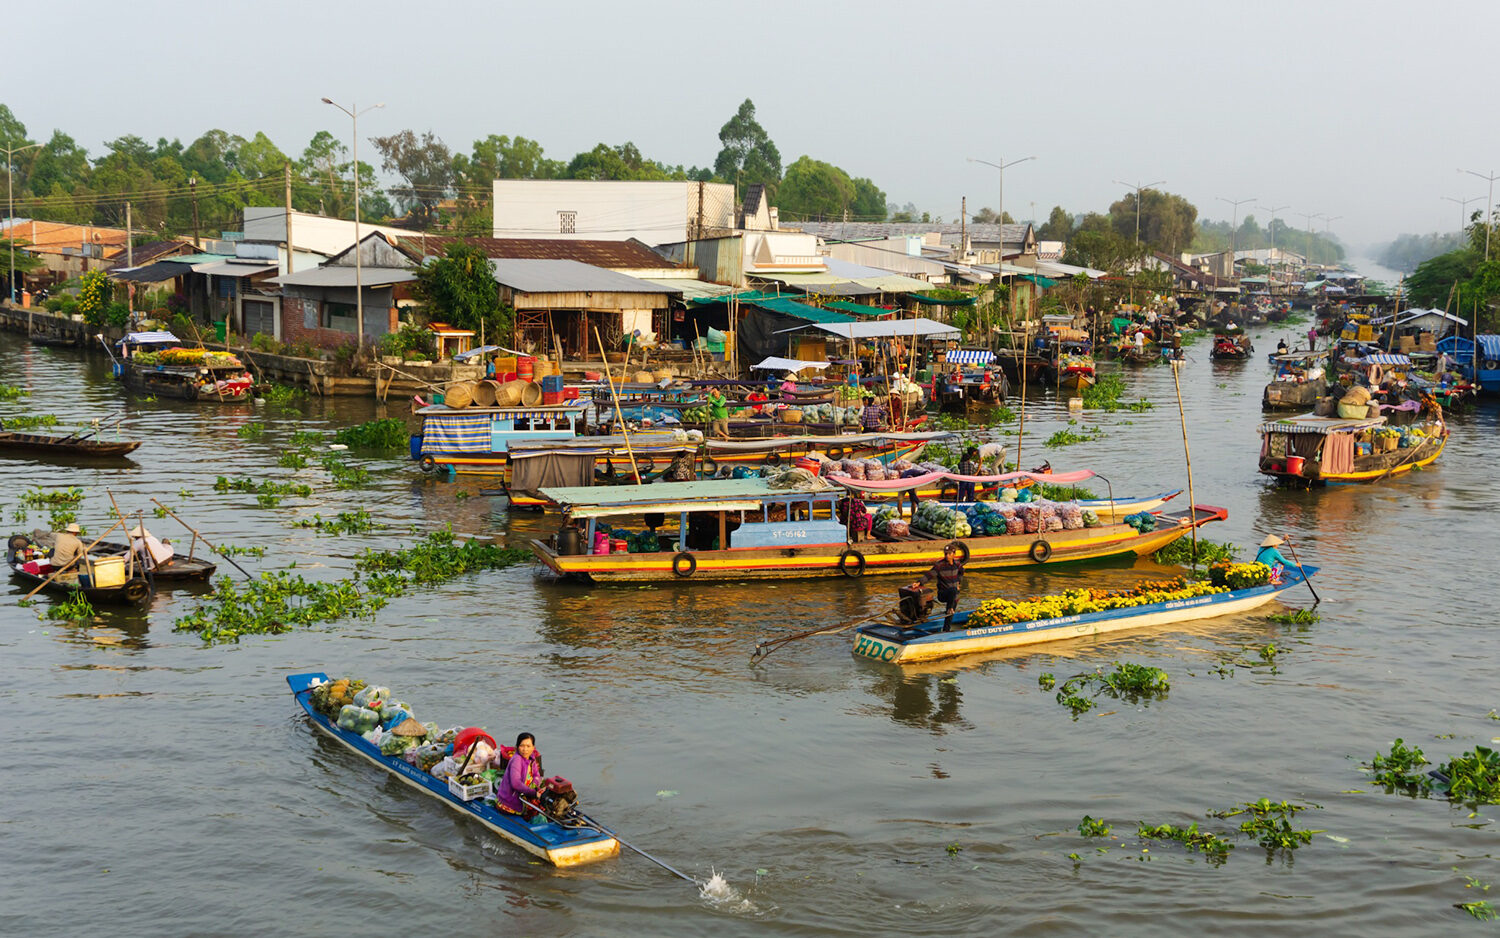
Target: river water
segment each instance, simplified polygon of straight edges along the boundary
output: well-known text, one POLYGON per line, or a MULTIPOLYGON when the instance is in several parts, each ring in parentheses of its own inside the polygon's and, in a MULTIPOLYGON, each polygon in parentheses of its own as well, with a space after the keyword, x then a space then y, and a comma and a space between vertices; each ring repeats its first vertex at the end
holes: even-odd
MULTIPOLYGON (((590 589, 543 580, 524 564, 396 599, 374 621, 350 621, 212 647, 171 625, 197 601, 192 591, 158 593, 146 614, 107 612, 90 624, 40 621, 14 585, 0 620, 0 694, 17 754, 5 771, 0 933, 108 928, 111 934, 313 934, 369 928, 413 934, 622 935, 910 935, 1244 933, 1426 934, 1467 925, 1465 875, 1500 882, 1492 814, 1374 791, 1359 766, 1401 736, 1438 762, 1498 735, 1493 662, 1499 649, 1486 570, 1496 550, 1496 409, 1454 418, 1452 440, 1438 467, 1376 486, 1282 493, 1254 473, 1264 363, 1212 364, 1200 340, 1181 375, 1197 499, 1231 513, 1204 535, 1253 547, 1268 532, 1291 534, 1304 562, 1320 564, 1321 622, 1299 626, 1271 623, 1264 613, 903 670, 853 658, 846 634, 805 640, 751 667, 754 642, 782 630, 842 620, 889 603, 894 579, 590 589), (353 673, 392 687, 425 719, 536 733, 548 770, 571 778, 590 813, 700 881, 721 872, 733 895, 706 896, 635 855, 559 872, 313 734, 284 687, 287 672, 353 673), (1326 831, 1286 858, 1242 839, 1221 868, 1173 844, 1138 840, 1136 821, 1234 829, 1204 813, 1263 797, 1310 805, 1297 824, 1326 831), (1119 661, 1156 665, 1170 673, 1171 693, 1147 704, 1108 699, 1076 720, 1037 684, 1119 661), (1085 814, 1113 823, 1116 839, 1084 840, 1075 830, 1085 814), (1256 654, 1274 643, 1274 668, 1256 654)), ((31 387, 32 397, 0 408, 78 419, 125 407, 142 446, 127 469, 0 463, 0 501, 14 531, 45 524, 45 511, 15 516, 27 486, 85 486, 79 520, 96 531, 108 524, 106 489, 159 533, 176 536, 175 522, 150 517, 155 496, 216 540, 268 550, 244 566, 337 577, 361 547, 392 547, 437 527, 512 541, 547 529, 537 517, 512 517, 470 477, 451 484, 423 477, 406 460, 363 460, 377 474, 365 491, 337 491, 320 468, 277 468, 292 431, 335 428, 381 415, 379 404, 348 400, 230 406, 125 400, 100 357, 0 338, 0 382, 31 387), (316 493, 266 510, 251 496, 212 491, 218 476, 306 480, 316 493), (364 506, 390 527, 364 536, 324 537, 291 521, 364 506), (266 428, 258 440, 234 432, 254 420, 266 428)), ((1187 486, 1172 372, 1159 367, 1124 371, 1131 395, 1155 402, 1154 410, 1082 416, 1103 437, 1057 450, 1041 443, 1069 419, 1056 400, 1029 401, 1022 463, 1098 469, 1122 496, 1187 486)), ((1136 564, 973 575, 965 603, 1091 583, 1122 584, 1167 571, 1146 559, 1136 564)), ((1257 330, 1261 353, 1306 326, 1257 330)))

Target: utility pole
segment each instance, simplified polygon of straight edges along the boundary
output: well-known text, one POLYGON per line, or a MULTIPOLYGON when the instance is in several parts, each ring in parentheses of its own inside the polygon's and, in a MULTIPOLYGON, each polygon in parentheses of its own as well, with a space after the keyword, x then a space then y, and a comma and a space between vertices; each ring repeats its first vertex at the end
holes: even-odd
POLYGON ((1026 161, 1035 160, 1036 156, 1030 156, 1007 162, 1001 158, 997 163, 971 157, 965 158, 970 162, 980 163, 997 169, 999 173, 998 202, 996 217, 998 232, 998 250, 997 271, 1003 267, 1004 257, 1004 220, 1005 214, 1003 210, 1003 173, 1006 168, 1026 161))
POLYGON ((1305 218, 1307 225, 1306 232, 1305 251, 1307 256, 1304 259, 1304 267, 1310 266, 1312 262, 1311 256, 1312 248, 1312 239, 1311 220, 1315 218, 1321 218, 1325 216, 1318 214, 1313 214, 1300 212, 1295 213, 1305 218))
POLYGON ((357 119, 360 114, 375 109, 384 107, 383 103, 376 104, 361 111, 357 109, 357 104, 351 101, 351 107, 347 109, 325 97, 321 101, 335 107, 350 116, 352 124, 355 225, 356 308, 357 328, 357 348, 362 351, 365 343, 363 310, 362 265, 360 238, 361 207, 360 202, 357 119))
POLYGON ((1470 202, 1477 201, 1482 198, 1477 196, 1466 199, 1460 199, 1452 197, 1442 196, 1444 200, 1450 201, 1460 205, 1460 220, 1459 231, 1462 232, 1467 228, 1466 222, 1468 221, 1467 204, 1470 202))
POLYGON ((696 239, 702 240, 703 236, 704 206, 704 182, 700 180, 698 183, 698 202, 696 226, 696 239))
POLYGON ((194 237, 194 243, 195 249, 201 250, 199 214, 196 190, 197 178, 192 176, 189 183, 191 195, 194 237))
POLYGON ((1496 179, 1500 178, 1500 174, 1483 174, 1470 170, 1459 169, 1459 172, 1467 173, 1481 179, 1487 180, 1489 186, 1486 203, 1487 207, 1485 220, 1486 228, 1485 251, 1485 259, 1487 263, 1490 256, 1490 244, 1492 227, 1493 203, 1493 184, 1496 179))
POLYGON ((1225 201, 1233 206, 1233 211, 1231 227, 1231 241, 1230 262, 1228 275, 1232 280, 1235 276, 1235 265, 1237 250, 1237 213, 1239 205, 1253 202, 1254 198, 1238 200, 1232 200, 1222 197, 1218 197, 1220 201, 1225 201))
MULTIPOLYGON (((961 223, 960 254, 965 252, 967 248, 967 230, 966 226, 967 220, 966 196, 961 198, 961 208, 960 219, 961 223)), ((962 263, 962 256, 958 259, 962 263)))
MULTIPOLYGON (((15 300, 14 273, 15 232, 14 227, 15 222, 13 192, 13 155, 31 148, 41 147, 40 143, 19 147, 6 147, 7 195, 8 205, 6 235, 9 246, 9 272, 7 286, 7 298, 9 303, 13 304, 15 300)), ((30 318, 28 324, 28 334, 30 334, 30 318)))
POLYGON ((284 165, 285 215, 286 262, 283 274, 291 274, 293 270, 292 258, 293 250, 292 230, 293 218, 290 164, 288 160, 284 165))
MULTIPOLYGON (((126 247, 127 261, 126 267, 134 268, 133 254, 132 207, 128 200, 125 206, 126 247)), ((133 319, 133 307, 134 283, 127 284, 127 308, 133 319)))
POLYGON ((1270 251, 1267 257, 1267 288, 1269 293, 1272 285, 1272 278, 1270 272, 1275 254, 1275 227, 1276 213, 1290 206, 1288 205, 1269 207, 1256 206, 1257 208, 1269 212, 1270 220, 1267 227, 1270 234, 1270 251))

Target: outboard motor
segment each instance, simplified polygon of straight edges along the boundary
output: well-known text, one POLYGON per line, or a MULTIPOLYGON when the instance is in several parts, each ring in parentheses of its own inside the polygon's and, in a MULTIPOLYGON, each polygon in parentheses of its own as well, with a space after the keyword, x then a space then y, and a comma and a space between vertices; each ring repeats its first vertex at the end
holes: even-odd
POLYGON ((923 621, 930 616, 935 602, 935 589, 923 587, 903 586, 898 591, 899 600, 898 617, 902 623, 911 624, 923 621))
POLYGON ((543 813, 551 820, 560 821, 569 819, 576 809, 578 798, 572 785, 566 778, 555 776, 546 779, 541 787, 538 802, 543 813))

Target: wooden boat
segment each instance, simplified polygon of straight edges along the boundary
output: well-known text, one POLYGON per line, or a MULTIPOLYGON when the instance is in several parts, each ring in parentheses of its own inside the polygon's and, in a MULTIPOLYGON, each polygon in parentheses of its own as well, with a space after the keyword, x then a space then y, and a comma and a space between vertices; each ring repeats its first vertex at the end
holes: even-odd
MULTIPOLYGON (((163 584, 185 581, 203 581, 209 579, 216 571, 217 567, 215 563, 196 557, 191 550, 187 556, 174 556, 170 561, 152 570, 152 579, 163 584)), ((99 541, 89 552, 91 557, 125 557, 130 549, 126 543, 99 541)), ((37 529, 33 531, 30 540, 36 545, 48 550, 53 546, 54 532, 37 529)))
MULTIPOLYGON (((1082 499, 1074 499, 1080 508, 1094 511, 1102 521, 1121 521, 1130 515, 1142 512, 1155 513, 1169 501, 1182 493, 1181 488, 1143 497, 1115 499, 1104 498, 1082 499)), ((963 507, 966 503, 940 499, 939 504, 950 509, 963 507)), ((908 517, 911 512, 909 503, 902 502, 902 517, 908 517)))
POLYGON ((1094 364, 1093 360, 1090 356, 1086 361, 1075 357, 1064 361, 1059 370, 1058 385, 1061 390, 1078 393, 1096 383, 1094 364))
MULTIPOLYGON (((1201 505, 1184 512, 1155 514, 1157 528, 1143 533, 1125 523, 1101 523, 1096 527, 1047 533, 943 538, 916 533, 901 539, 855 540, 839 517, 838 503, 852 490, 831 484, 795 491, 773 489, 765 479, 747 479, 605 489, 545 489, 541 493, 558 504, 566 514, 562 531, 547 541, 532 539, 530 545, 540 561, 556 575, 596 582, 638 581, 774 579, 921 573, 942 557, 945 545, 957 541, 971 570, 1145 555, 1160 549, 1198 526, 1227 517, 1227 510, 1201 505), (594 554, 577 552, 595 543, 601 520, 619 524, 655 515, 668 533, 658 534, 659 552, 594 554)), ((926 476, 906 481, 916 488, 932 483, 926 476)), ((1012 480, 1029 474, 1015 472, 999 479, 1012 480)))
POLYGON ((1328 385, 1326 367, 1328 352, 1326 351, 1275 353, 1269 356, 1270 362, 1277 367, 1277 378, 1268 383, 1263 392, 1262 407, 1264 411, 1283 410, 1309 411, 1326 392, 1328 385))
POLYGON ((1217 335, 1210 352, 1210 359, 1217 361, 1247 361, 1255 349, 1247 336, 1241 335, 1238 340, 1226 335, 1217 335))
POLYGON ((1259 471, 1285 485, 1313 486, 1334 483, 1365 483, 1379 481, 1431 465, 1442 453, 1449 433, 1437 404, 1431 402, 1429 413, 1414 421, 1407 415, 1399 425, 1389 425, 1387 416, 1352 419, 1304 414, 1263 423, 1258 429, 1262 439, 1259 471), (1412 445, 1399 445, 1402 437, 1412 445))
MULTIPOLYGON (((951 631, 943 632, 944 618, 941 614, 910 626, 879 623, 862 626, 855 630, 852 650, 854 655, 892 664, 905 664, 1060 640, 1095 637, 1106 634, 1246 612, 1272 601, 1282 593, 1306 581, 1298 569, 1288 569, 1278 583, 1132 607, 977 628, 965 627, 973 612, 956 613, 951 631)), ((1304 566, 1309 578, 1320 568, 1304 566)))
POLYGON ((356 755, 394 775, 398 780, 473 819, 501 838, 558 867, 571 867, 619 855, 619 843, 614 837, 598 829, 566 826, 552 820, 534 825, 519 817, 500 810, 486 800, 465 801, 450 792, 447 783, 432 776, 398 757, 382 755, 378 748, 355 733, 344 730, 313 707, 309 696, 316 682, 328 681, 328 676, 320 671, 287 675, 287 683, 314 727, 356 755))
POLYGON ((1139 365, 1156 363, 1162 361, 1162 353, 1160 347, 1154 342, 1138 348, 1132 343, 1127 343, 1120 346, 1118 352, 1118 357, 1122 362, 1139 365))
POLYGON ((574 439, 587 430, 586 414, 592 404, 570 404, 543 406, 450 408, 443 403, 419 407, 415 412, 423 420, 421 432, 411 438, 410 454, 424 472, 434 471, 491 474, 502 474, 508 464, 509 447, 513 442, 574 439))
POLYGON ((252 399, 253 379, 240 360, 228 352, 180 348, 180 340, 168 332, 137 332, 126 334, 117 344, 119 357, 106 345, 112 359, 112 372, 125 388, 139 394, 199 401, 230 403, 245 402, 252 399))
POLYGON ((125 456, 142 445, 141 441, 103 441, 33 433, 0 430, 0 458, 44 458, 54 455, 109 457, 125 456))
POLYGON ((90 602, 119 603, 138 605, 146 603, 152 594, 151 584, 142 574, 139 568, 124 558, 96 556, 91 551, 88 563, 81 562, 56 577, 51 577, 52 567, 43 560, 27 560, 26 551, 36 545, 27 535, 14 535, 8 543, 7 562, 16 578, 32 585, 43 585, 48 592, 71 595, 81 592, 90 602))

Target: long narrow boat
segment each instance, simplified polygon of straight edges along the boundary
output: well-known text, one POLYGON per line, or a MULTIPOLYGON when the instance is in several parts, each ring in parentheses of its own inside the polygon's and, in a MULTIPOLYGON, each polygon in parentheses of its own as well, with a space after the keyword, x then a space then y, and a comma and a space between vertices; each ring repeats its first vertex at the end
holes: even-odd
POLYGON ((0 430, 0 457, 11 458, 43 458, 58 455, 106 457, 119 457, 127 455, 142 445, 142 441, 103 441, 33 433, 6 431, 0 430))
MULTIPOLYGON (((190 553, 186 556, 174 555, 168 562, 153 569, 152 576, 155 581, 166 583, 209 579, 216 571, 217 567, 215 563, 197 557, 190 553)), ((89 553, 91 557, 125 557, 130 546, 119 542, 101 541, 94 544, 89 553)), ((37 529, 32 532, 31 541, 39 546, 50 550, 54 540, 54 532, 37 529)))
MULTIPOLYGON (((879 623, 856 628, 852 648, 854 655, 894 664, 905 664, 1059 640, 1094 637, 1110 633, 1209 618, 1249 611, 1274 600, 1279 594, 1304 582, 1300 571, 1287 569, 1279 583, 1133 607, 985 627, 963 628, 973 614, 967 611, 954 616, 953 631, 943 632, 944 617, 937 616, 908 627, 879 623)), ((1309 578, 1320 568, 1304 566, 1309 578)))
POLYGON ((207 402, 236 403, 252 401, 253 378, 238 357, 226 351, 179 347, 180 340, 169 332, 129 332, 116 345, 120 353, 118 359, 106 342, 105 348, 111 354, 113 375, 130 391, 139 394, 207 402))
MULTIPOLYGON (((957 541, 971 570, 1140 556, 1161 549, 1197 526, 1227 518, 1225 509, 1200 505, 1184 512, 1153 514, 1154 526, 1145 532, 1127 523, 1106 523, 1070 530, 952 538, 916 533, 901 539, 856 539, 839 518, 839 504, 850 490, 825 483, 796 490, 776 489, 764 478, 608 488, 544 489, 542 493, 563 508, 566 520, 557 537, 529 541, 534 553, 549 570, 561 576, 595 582, 774 579, 921 573, 942 558, 945 545, 957 541), (624 524, 655 515, 657 551, 628 553, 582 553, 597 541, 603 523, 624 524)), ((1014 473, 1002 478, 1015 479, 1028 474, 1014 473)))
POLYGON ((34 586, 39 586, 50 592, 70 596, 80 593, 90 602, 119 603, 138 605, 146 603, 152 595, 151 583, 144 577, 139 568, 118 557, 96 557, 91 553, 88 562, 82 561, 55 577, 49 562, 30 549, 37 546, 27 535, 14 535, 9 539, 6 560, 14 577, 34 586), (28 560, 28 552, 38 558, 28 560))
POLYGON ((619 855, 619 843, 614 837, 596 830, 565 826, 549 820, 534 825, 519 817, 499 810, 485 800, 464 801, 450 792, 446 782, 438 779, 397 757, 382 755, 378 748, 355 733, 342 729, 312 705, 311 692, 316 684, 330 679, 323 672, 288 674, 287 683, 314 727, 365 760, 393 774, 397 779, 423 793, 437 799, 459 813, 469 816, 500 837, 559 867, 575 866, 619 855))

